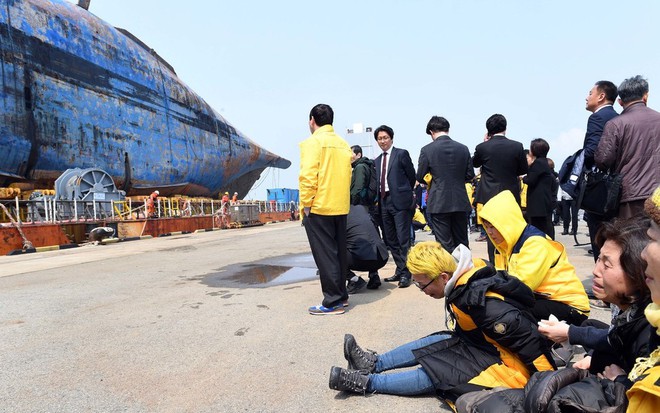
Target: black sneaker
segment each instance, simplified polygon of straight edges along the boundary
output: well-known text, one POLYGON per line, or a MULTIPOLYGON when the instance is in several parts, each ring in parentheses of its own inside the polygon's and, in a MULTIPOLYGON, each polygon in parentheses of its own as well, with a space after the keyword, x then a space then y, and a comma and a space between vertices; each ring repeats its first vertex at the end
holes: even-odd
POLYGON ((357 281, 349 281, 347 285, 347 289, 349 294, 354 294, 358 292, 362 289, 367 286, 367 282, 361 277, 360 278, 359 276, 357 281))
POLYGON ((378 289, 381 285, 381 281, 379 276, 377 272, 376 274, 370 274, 369 276, 369 280, 366 287, 368 289, 378 289))

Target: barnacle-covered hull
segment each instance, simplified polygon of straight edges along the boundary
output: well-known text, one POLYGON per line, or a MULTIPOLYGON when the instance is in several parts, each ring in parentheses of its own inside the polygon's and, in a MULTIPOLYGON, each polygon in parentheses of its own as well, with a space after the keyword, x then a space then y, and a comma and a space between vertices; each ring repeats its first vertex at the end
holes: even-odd
POLYGON ((5 0, 0 7, 0 155, 0 187, 13 182, 28 182, 50 187, 63 171, 70 168, 100 168, 112 176, 118 187, 134 195, 157 189, 171 193, 205 196, 215 195, 222 190, 233 190, 245 195, 266 167, 287 168, 291 162, 264 149, 243 135, 178 78, 172 67, 144 44, 125 30, 115 28, 81 7, 62 0, 5 0))

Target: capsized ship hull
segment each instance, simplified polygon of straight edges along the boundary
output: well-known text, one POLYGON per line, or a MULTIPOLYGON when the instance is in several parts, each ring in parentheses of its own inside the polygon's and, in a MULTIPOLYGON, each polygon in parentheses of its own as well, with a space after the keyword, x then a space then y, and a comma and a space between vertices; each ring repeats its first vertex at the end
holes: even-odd
POLYGON ((3 0, 0 10, 0 186, 15 182, 31 182, 49 188, 63 171, 70 168, 100 168, 112 176, 119 188, 126 190, 129 195, 147 193, 153 189, 186 195, 211 196, 222 190, 233 190, 245 195, 266 167, 287 168, 292 163, 264 149, 243 135, 178 78, 173 68, 152 50, 125 30, 115 28, 84 9, 64 0, 3 0))

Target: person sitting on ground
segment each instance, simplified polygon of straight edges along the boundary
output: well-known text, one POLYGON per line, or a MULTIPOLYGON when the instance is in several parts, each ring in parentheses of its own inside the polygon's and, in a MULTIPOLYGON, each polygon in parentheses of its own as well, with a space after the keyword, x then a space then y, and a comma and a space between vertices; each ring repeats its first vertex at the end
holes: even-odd
MULTIPOLYGON (((629 401, 628 412, 660 412, 660 406, 660 187, 657 187, 649 199, 645 201, 645 211, 651 219, 651 226, 647 232, 649 242, 641 253, 642 258, 647 262, 646 275, 646 282, 650 291, 652 302, 645 310, 645 317, 657 332, 651 336, 650 346, 651 352, 650 357, 638 359, 628 377, 634 384, 627 394, 629 401)), ((617 366, 613 365, 609 368, 615 371, 617 366)))
POLYGON ((586 320, 581 327, 543 319, 538 331, 557 343, 567 342, 572 345, 581 345, 590 350, 590 355, 573 364, 574 368, 587 369, 594 374, 602 373, 606 367, 613 363, 622 367, 628 373, 638 357, 647 357, 650 353, 649 342, 654 330, 644 316, 644 310, 650 302, 650 293, 645 281, 646 262, 641 258, 641 252, 648 243, 646 232, 650 224, 647 218, 634 218, 604 222, 594 239, 601 252, 594 269, 593 290, 597 298, 616 305, 620 312, 613 312, 611 327, 597 320, 586 320))
POLYGON ((519 388, 524 386, 532 372, 555 369, 547 341, 537 330, 533 316, 528 311, 533 303, 533 292, 517 279, 496 270, 484 260, 472 258, 470 250, 461 244, 451 254, 444 250, 438 242, 429 241, 419 243, 411 248, 406 263, 411 272, 416 286, 427 295, 436 299, 446 298, 446 312, 454 330, 435 333, 382 354, 360 348, 351 334, 344 337, 344 353, 349 369, 332 367, 328 383, 331 389, 365 394, 374 392, 409 396, 435 393, 440 397, 451 402, 464 392, 500 386, 519 388), (418 369, 397 370, 418 365, 418 369), (388 374, 381 374, 394 368, 398 371, 388 374))
MULTIPOLYGON (((585 370, 569 368, 549 373, 545 372, 537 373, 531 378, 524 391, 510 390, 488 394, 487 392, 472 392, 461 397, 456 404, 458 413, 466 412, 497 413, 519 411, 566 411, 560 407, 571 407, 570 411, 589 412, 601 411, 620 412, 627 408, 628 413, 649 412, 660 412, 660 186, 645 203, 645 210, 651 218, 651 224, 647 232, 649 241, 640 253, 641 259, 646 262, 645 282, 649 290, 652 303, 647 306, 644 313, 653 331, 650 338, 648 349, 652 351, 648 357, 640 357, 626 377, 626 373, 619 365, 611 364, 598 377, 586 374, 585 370), (625 397, 621 400, 626 387, 626 378, 631 381, 625 397)), ((599 259, 608 262, 605 247, 601 252, 599 259)), ((595 291, 601 292, 598 284, 600 280, 597 276, 595 291)), ((608 292, 608 288, 603 288, 602 293, 608 292)), ((607 284, 603 276, 603 285, 607 284)))
POLYGON ((582 283, 578 278, 574 267, 568 260, 565 248, 562 244, 549 238, 541 231, 532 225, 528 225, 516 200, 511 192, 507 190, 499 193, 488 201, 481 209, 481 218, 486 231, 496 248, 494 263, 497 270, 503 270, 519 279, 533 290, 536 298, 533 313, 537 320, 548 319, 552 313, 559 319, 574 325, 580 325, 589 316, 589 301, 582 283))

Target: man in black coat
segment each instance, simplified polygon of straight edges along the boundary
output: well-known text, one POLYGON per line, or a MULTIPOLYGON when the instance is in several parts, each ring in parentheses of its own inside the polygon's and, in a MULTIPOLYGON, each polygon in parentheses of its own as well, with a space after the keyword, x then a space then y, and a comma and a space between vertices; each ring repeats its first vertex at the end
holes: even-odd
MULTIPOLYGON (((519 176, 527 174, 528 168, 526 156, 522 143, 509 139, 505 136, 507 124, 506 118, 500 114, 494 114, 486 122, 487 133, 482 144, 477 145, 472 161, 474 167, 481 168, 481 179, 475 197, 478 213, 481 206, 496 195, 505 190, 511 191, 519 205, 520 203, 520 185, 519 176)), ((489 260, 494 261, 494 246, 488 238, 488 250, 489 260)))
POLYGON ((351 205, 349 213, 347 217, 347 246, 348 252, 347 256, 348 260, 347 277, 348 282, 347 287, 349 294, 354 294, 366 286, 369 289, 377 289, 381 284, 378 272, 388 261, 389 255, 386 245, 382 240, 375 225, 372 222, 366 206, 360 205, 351 205), (364 281, 361 277, 356 275, 353 271, 369 271, 369 282, 364 281))
POLYGON ((427 203, 427 212, 432 230, 437 242, 447 251, 452 251, 460 244, 470 247, 467 229, 468 223, 468 215, 471 210, 471 206, 467 195, 465 183, 471 181, 475 176, 469 149, 464 145, 451 139, 448 134, 450 124, 444 117, 434 116, 427 123, 426 133, 431 135, 433 142, 423 147, 420 152, 416 179, 421 183, 426 183, 424 177, 428 172, 432 175, 427 203))
POLYGON ((410 245, 412 218, 415 205, 413 190, 416 179, 414 167, 409 154, 407 150, 393 147, 394 132, 389 126, 383 125, 374 131, 374 137, 383 153, 374 160, 376 170, 379 176, 378 184, 379 190, 379 213, 382 223, 384 239, 391 252, 397 268, 394 276, 386 278, 385 281, 392 282, 398 281, 399 288, 407 288, 411 282, 411 274, 406 265, 407 255, 410 245))
MULTIPOLYGON (((586 110, 592 112, 588 119, 587 129, 583 145, 584 165, 584 170, 590 170, 595 166, 594 157, 606 123, 618 115, 613 106, 617 96, 618 91, 616 86, 612 82, 601 80, 594 85, 586 98, 586 110)), ((585 213, 594 260, 596 262, 601 250, 595 242, 595 236, 603 221, 604 217, 591 213, 585 213)))

